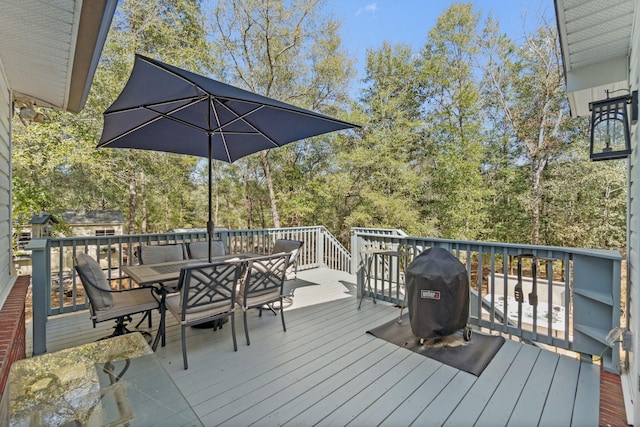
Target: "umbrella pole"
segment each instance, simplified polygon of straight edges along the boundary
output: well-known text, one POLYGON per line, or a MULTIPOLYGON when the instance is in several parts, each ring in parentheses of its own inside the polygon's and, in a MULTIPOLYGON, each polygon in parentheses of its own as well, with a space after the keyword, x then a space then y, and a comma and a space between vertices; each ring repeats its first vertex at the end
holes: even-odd
POLYGON ((212 259, 211 243, 213 239, 214 225, 212 219, 212 136, 209 132, 208 163, 208 220, 207 225, 208 247, 208 262, 211 263, 212 259))

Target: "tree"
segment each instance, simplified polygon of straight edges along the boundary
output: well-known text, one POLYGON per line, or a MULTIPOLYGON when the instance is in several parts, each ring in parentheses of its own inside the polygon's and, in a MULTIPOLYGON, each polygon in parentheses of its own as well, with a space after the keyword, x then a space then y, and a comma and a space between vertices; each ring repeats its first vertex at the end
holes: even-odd
POLYGON ((555 29, 545 24, 519 46, 499 32, 498 23, 490 19, 481 26, 471 4, 454 4, 440 16, 421 52, 388 43, 367 52, 365 85, 357 102, 346 97, 352 64, 341 49, 338 23, 322 14, 322 0, 221 0, 205 12, 199 0, 122 0, 116 14, 85 110, 77 115, 47 110, 48 123, 13 123, 13 211, 15 220, 25 223, 36 212, 58 213, 67 209, 119 209, 129 216, 129 232, 157 232, 171 228, 203 226, 207 216, 207 162, 188 156, 140 150, 95 149, 102 129, 102 112, 114 101, 128 79, 135 51, 288 102, 363 125, 359 130, 327 134, 243 159, 234 165, 213 161, 214 222, 234 228, 251 228, 324 224, 346 244, 351 226, 399 228, 413 235, 585 247, 624 248, 626 235, 626 162, 587 162, 587 120, 570 120, 555 29))
POLYGON ((453 4, 438 19, 434 28, 429 31, 429 39, 422 52, 424 64, 423 69, 428 101, 426 115, 429 125, 427 132, 431 143, 425 145, 423 163, 432 178, 425 190, 428 194, 423 215, 435 217, 442 237, 461 239, 475 239, 482 233, 484 225, 484 211, 485 187, 482 174, 483 143, 480 95, 474 76, 474 62, 478 51, 477 14, 473 12, 471 4, 453 4))
POLYGON ((486 78, 488 88, 487 95, 500 106, 503 123, 510 128, 510 133, 515 139, 520 148, 519 161, 528 165, 528 194, 525 201, 529 217, 530 230, 529 243, 540 244, 541 219, 544 193, 544 171, 554 159, 562 157, 564 150, 575 134, 575 124, 569 122, 568 106, 564 86, 564 78, 557 35, 551 26, 545 24, 535 33, 526 37, 525 42, 517 51, 515 55, 511 55, 512 45, 504 41, 497 45, 497 51, 501 58, 501 63, 490 63, 486 78))
MULTIPOLYGON (((272 1, 244 0, 219 0, 213 12, 211 38, 215 40, 216 52, 228 67, 219 69, 219 77, 253 92, 328 114, 335 114, 346 97, 347 81, 351 74, 351 64, 341 50, 337 22, 321 14, 321 0, 272 1)), ((285 198, 284 194, 291 193, 286 188, 300 188, 305 182, 285 182, 277 188, 273 170, 293 170, 307 163, 306 150, 295 147, 285 147, 286 153, 277 153, 275 160, 269 149, 259 154, 260 174, 248 173, 244 177, 261 181, 268 191, 268 198, 273 226, 280 227, 281 223, 277 200, 285 198), (295 165, 281 163, 295 161, 295 165), (280 191, 284 197, 278 197, 280 191)), ((249 170, 254 170, 252 166, 254 156, 243 163, 249 170)), ((296 178, 314 179, 309 176, 294 174, 296 178)), ((253 201, 250 207, 254 209, 253 201)))
POLYGON ((400 44, 393 46, 386 42, 377 50, 368 50, 367 55, 366 75, 359 105, 351 120, 363 124, 363 129, 352 137, 341 137, 336 142, 337 151, 335 163, 339 170, 328 179, 334 192, 326 191, 325 197, 330 199, 338 212, 336 228, 345 231, 354 226, 365 227, 401 228, 409 232, 427 232, 429 228, 420 222, 419 214, 420 210, 417 201, 421 186, 421 174, 414 161, 415 153, 422 142, 423 127, 421 108, 424 98, 418 72, 419 62, 409 46, 400 44))
POLYGON ((482 78, 480 82, 481 97, 485 118, 485 143, 484 174, 488 189, 486 205, 487 223, 492 225, 487 229, 482 237, 492 240, 511 242, 530 242, 530 216, 526 202, 529 189, 528 173, 522 165, 523 147, 519 142, 507 111, 503 107, 505 97, 515 96, 516 90, 512 76, 518 72, 517 47, 513 41, 500 32, 498 23, 489 17, 485 23, 481 41, 482 67, 482 78))
POLYGON ((546 244, 561 246, 617 249, 624 253, 626 245, 627 201, 627 162, 622 160, 599 162, 589 162, 588 157, 588 131, 587 120, 582 120, 582 138, 573 139, 565 157, 550 164, 545 172, 543 208, 541 218, 541 236, 546 244))

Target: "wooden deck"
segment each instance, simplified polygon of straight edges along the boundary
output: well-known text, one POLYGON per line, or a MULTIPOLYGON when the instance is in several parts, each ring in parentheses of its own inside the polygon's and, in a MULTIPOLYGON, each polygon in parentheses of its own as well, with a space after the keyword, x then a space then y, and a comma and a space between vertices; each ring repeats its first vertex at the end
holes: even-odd
MULTIPOLYGON (((597 426, 599 414, 600 376, 599 366, 508 340, 480 377, 450 367, 366 334, 366 330, 398 316, 398 310, 389 304, 364 300, 361 310, 357 310, 354 276, 327 269, 300 271, 297 280, 288 283, 294 290, 294 303, 284 311, 288 331, 283 333, 279 317, 267 312, 260 319, 255 310, 249 314, 251 345, 246 345, 241 315, 235 320, 239 351, 233 352, 230 323, 218 332, 189 328, 187 342, 190 369, 183 370, 179 326, 169 316, 167 346, 156 351, 157 356, 206 426, 289 425, 293 426, 330 425, 370 426, 374 425, 485 426, 597 426)), ((86 312, 52 318, 48 321, 48 352, 88 342, 107 333, 109 329, 93 329, 86 312)))

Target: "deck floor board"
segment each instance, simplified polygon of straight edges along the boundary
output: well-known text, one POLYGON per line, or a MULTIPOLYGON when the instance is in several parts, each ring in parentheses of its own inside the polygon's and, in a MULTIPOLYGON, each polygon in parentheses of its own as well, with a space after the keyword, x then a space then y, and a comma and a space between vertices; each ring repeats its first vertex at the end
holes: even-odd
POLYGON ((433 374, 426 379, 406 400, 391 413, 387 416, 381 425, 386 426, 407 425, 411 425, 430 404, 437 396, 451 381, 458 371, 457 369, 450 367, 446 365, 440 364, 433 374))
POLYGON ((475 425, 490 427, 497 425, 507 425, 511 414, 503 408, 507 407, 514 408, 517 403, 521 392, 531 372, 530 370, 520 369, 521 366, 533 366, 541 351, 533 346, 523 346, 516 357, 512 365, 505 375, 494 393, 482 412, 475 425))
POLYGON ((431 403, 414 421, 412 425, 418 426, 433 425, 442 425, 459 406, 460 402, 464 396, 464 390, 468 390, 471 386, 476 381, 476 377, 463 371, 458 371, 449 383, 438 395, 431 403))
POLYGON ((378 378, 370 383, 357 394, 344 401, 341 406, 329 414, 325 414, 325 417, 317 424, 320 426, 341 426, 350 422, 380 399, 400 381, 423 361, 424 357, 412 357, 412 353, 402 355, 403 358, 398 365, 386 371, 378 378), (363 399, 360 394, 368 396, 368 399, 363 399))
MULTIPOLYGON (((171 316, 167 316, 167 345, 156 350, 157 357, 206 426, 223 425, 296 426, 451 425, 597 425, 600 379, 598 366, 513 341, 508 340, 479 377, 458 370, 366 334, 367 330, 393 319, 398 315, 398 309, 386 302, 365 299, 360 310, 355 295, 355 276, 323 268, 298 272, 298 280, 287 282, 287 291, 293 293, 293 303, 285 304, 286 333, 282 329, 280 316, 265 310, 260 318, 256 309, 247 313, 251 345, 246 345, 241 311, 237 312, 235 320, 239 351, 233 352, 230 322, 218 331, 186 328, 189 370, 182 369, 181 328, 171 316)), ((53 351, 86 343, 109 334, 112 326, 105 322, 94 329, 86 312, 51 317, 47 324, 47 350, 53 351)), ((31 342, 28 338, 27 355, 31 353, 31 342)), ((154 329, 158 323, 157 313, 154 317, 154 329)))
POLYGON ((514 408, 507 425, 515 426, 536 426, 548 395, 551 383, 559 358, 557 354, 545 351, 541 351, 530 372, 527 382, 520 393, 519 399, 514 408))

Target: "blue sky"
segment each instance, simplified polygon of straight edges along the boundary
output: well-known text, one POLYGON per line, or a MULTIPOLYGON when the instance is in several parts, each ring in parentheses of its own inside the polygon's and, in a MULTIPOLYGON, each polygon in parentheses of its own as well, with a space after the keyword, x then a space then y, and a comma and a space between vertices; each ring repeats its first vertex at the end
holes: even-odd
MULTIPOLYGON (((405 43, 417 50, 426 43, 428 31, 435 25, 437 18, 455 1, 447 0, 327 0, 326 10, 342 21, 341 35, 344 47, 351 56, 357 60, 357 81, 361 80, 364 76, 366 52, 368 48, 379 48, 385 40, 394 43, 405 43)), ((500 24, 500 29, 516 41, 522 40, 525 31, 531 31, 539 26, 542 15, 550 23, 555 25, 555 16, 553 0, 474 0, 474 10, 481 11, 483 19, 490 11, 500 24)))

